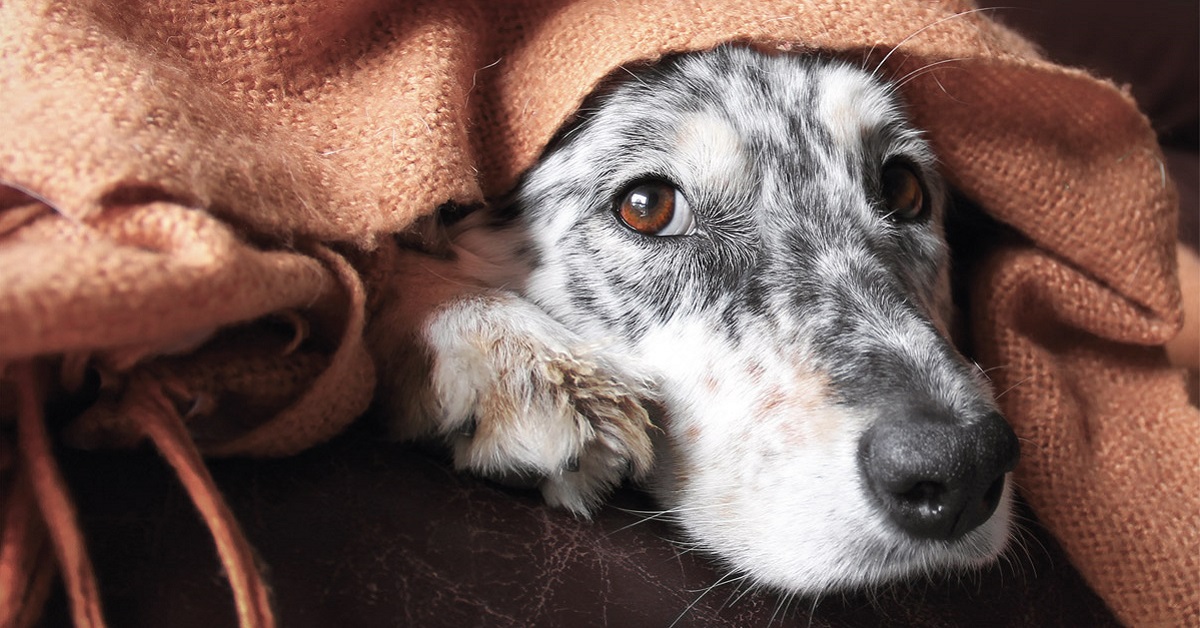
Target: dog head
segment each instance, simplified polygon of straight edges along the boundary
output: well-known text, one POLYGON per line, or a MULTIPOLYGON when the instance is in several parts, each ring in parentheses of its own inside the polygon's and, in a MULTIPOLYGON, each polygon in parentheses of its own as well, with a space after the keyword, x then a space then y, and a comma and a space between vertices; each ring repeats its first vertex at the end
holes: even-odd
POLYGON ((802 593, 857 586, 920 572, 984 563, 999 554, 1010 532, 1010 491, 1004 479, 1017 460, 1017 439, 999 415, 982 377, 946 340, 950 312, 948 252, 942 228, 948 197, 929 146, 906 120, 893 88, 860 69, 830 59, 761 53, 727 46, 710 52, 675 57, 635 73, 599 97, 523 181, 516 198, 532 269, 524 285, 525 296, 584 337, 613 344, 652 370, 659 383, 662 410, 653 491, 697 543, 761 584, 802 593))

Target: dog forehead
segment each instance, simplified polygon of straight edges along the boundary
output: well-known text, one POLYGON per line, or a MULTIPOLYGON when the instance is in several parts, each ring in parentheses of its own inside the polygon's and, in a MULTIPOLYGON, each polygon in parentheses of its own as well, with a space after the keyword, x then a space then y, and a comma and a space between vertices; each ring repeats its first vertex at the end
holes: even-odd
POLYGON ((842 65, 827 66, 820 74, 816 100, 817 119, 826 127, 835 143, 843 147, 854 147, 860 145, 866 135, 891 124, 902 123, 903 119, 889 90, 873 80, 870 74, 842 65))

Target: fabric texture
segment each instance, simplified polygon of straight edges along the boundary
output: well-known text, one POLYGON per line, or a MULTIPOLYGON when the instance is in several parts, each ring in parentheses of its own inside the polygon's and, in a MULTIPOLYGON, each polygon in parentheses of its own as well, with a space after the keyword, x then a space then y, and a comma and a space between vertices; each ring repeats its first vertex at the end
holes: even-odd
POLYGON ((1188 403, 1182 373, 1167 364, 1161 347, 1181 325, 1174 252, 1176 196, 1152 130, 1127 93, 1086 73, 1049 64, 1028 43, 963 2, 793 0, 753 3, 712 0, 618 3, 607 0, 511 2, 224 2, 208 4, 70 0, 0 4, 0 423, 1 474, 0 621, 28 621, 44 592, 48 541, 72 593, 79 625, 102 623, 62 486, 30 477, 53 458, 34 425, 46 424, 30 395, 47 402, 53 434, 81 446, 128 446, 149 437, 176 467, 213 531, 234 586, 243 625, 271 625, 268 603, 249 553, 195 455, 290 455, 337 434, 368 407, 376 378, 363 340, 372 290, 396 234, 444 203, 477 204, 508 191, 591 90, 623 65, 736 40, 783 52, 819 51, 843 55, 896 80, 956 188, 1017 235, 977 244, 989 251, 970 277, 970 337, 1024 446, 1016 483, 1089 582, 1124 622, 1144 626, 1200 622, 1200 413, 1188 403))

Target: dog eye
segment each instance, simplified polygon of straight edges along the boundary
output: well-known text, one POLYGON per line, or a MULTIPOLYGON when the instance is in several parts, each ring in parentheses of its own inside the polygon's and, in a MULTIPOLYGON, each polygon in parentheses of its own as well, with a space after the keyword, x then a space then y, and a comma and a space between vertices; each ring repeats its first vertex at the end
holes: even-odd
POLYGON ((884 165, 881 176, 881 192, 887 217, 895 220, 910 221, 920 219, 925 215, 927 205, 923 185, 913 166, 904 162, 890 162, 884 165))
POLYGON ((668 236, 689 235, 695 232, 695 221, 687 200, 679 190, 669 183, 659 180, 646 180, 634 184, 626 190, 616 210, 618 217, 625 225, 642 234, 656 236, 668 236))

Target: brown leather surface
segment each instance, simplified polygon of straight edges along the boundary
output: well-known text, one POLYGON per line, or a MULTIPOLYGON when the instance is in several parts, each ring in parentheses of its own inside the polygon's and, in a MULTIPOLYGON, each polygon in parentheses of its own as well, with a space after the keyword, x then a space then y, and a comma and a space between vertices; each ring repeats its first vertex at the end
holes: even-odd
MULTIPOLYGON (((1108 626, 1116 623, 1067 562, 1056 544, 1026 517, 1021 541, 1000 563, 980 573, 888 588, 866 595, 828 596, 810 614, 812 601, 785 601, 770 593, 748 593, 725 584, 703 594, 720 576, 701 554, 683 552, 671 543, 678 534, 669 524, 633 513, 654 508, 646 496, 626 487, 590 523, 542 506, 537 494, 504 488, 452 472, 444 461, 410 447, 379 442, 366 428, 358 428, 331 443, 288 459, 269 461, 212 461, 212 471, 265 565, 282 626, 671 626, 758 626, 765 625, 828 626, 1108 626)), ((153 455, 64 453, 64 466, 77 498, 112 626, 229 626, 235 623, 231 598, 209 537, 171 474, 153 455)), ((47 626, 68 625, 60 596, 51 602, 47 626)))

